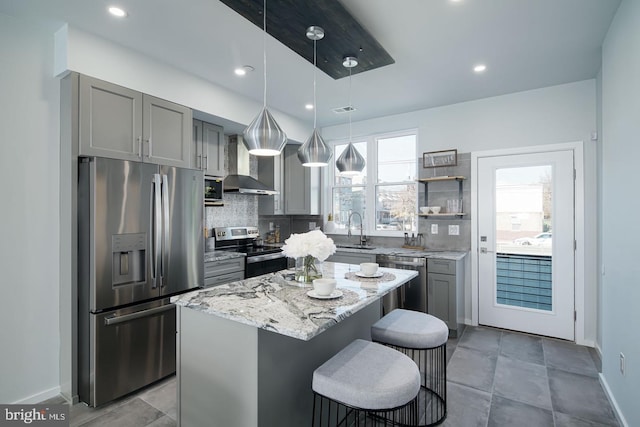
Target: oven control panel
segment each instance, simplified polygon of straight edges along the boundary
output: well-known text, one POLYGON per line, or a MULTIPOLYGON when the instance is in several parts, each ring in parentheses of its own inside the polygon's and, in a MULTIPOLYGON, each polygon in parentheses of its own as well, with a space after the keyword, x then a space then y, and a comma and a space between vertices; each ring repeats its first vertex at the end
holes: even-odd
POLYGON ((219 227, 214 229, 214 235, 217 241, 230 240, 247 239, 251 239, 259 237, 259 231, 257 227, 219 227))

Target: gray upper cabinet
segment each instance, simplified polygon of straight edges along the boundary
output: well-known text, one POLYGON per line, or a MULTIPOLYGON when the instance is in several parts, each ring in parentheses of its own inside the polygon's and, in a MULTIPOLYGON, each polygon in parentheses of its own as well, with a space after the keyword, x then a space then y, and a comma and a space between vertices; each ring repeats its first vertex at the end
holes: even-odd
POLYGON ((302 166, 297 156, 298 145, 290 144, 284 148, 284 192, 285 214, 290 215, 315 215, 320 214, 320 173, 319 168, 310 168, 302 166))
POLYGON ((279 193, 272 196, 260 196, 258 199, 258 211, 259 215, 284 215, 284 207, 283 174, 284 153, 276 156, 258 156, 258 180, 268 186, 272 188, 279 193))
POLYGON ((79 126, 80 136, 79 155, 93 156, 142 161, 142 93, 125 88, 107 82, 80 75, 79 126))
POLYGON ((147 95, 143 95, 143 147, 147 148, 143 151, 144 161, 157 164, 180 167, 189 167, 189 156, 192 137, 191 133, 192 125, 192 113, 190 109, 181 105, 147 95))
POLYGON ((144 94, 107 82, 81 75, 80 80, 80 97, 79 108, 80 136, 79 155, 106 157, 127 160, 141 161, 171 166, 188 167, 191 138, 191 110, 183 106, 144 94))
POLYGON ((216 125, 198 120, 193 120, 193 138, 190 168, 203 170, 205 175, 225 177, 224 160, 224 141, 223 128, 216 125))

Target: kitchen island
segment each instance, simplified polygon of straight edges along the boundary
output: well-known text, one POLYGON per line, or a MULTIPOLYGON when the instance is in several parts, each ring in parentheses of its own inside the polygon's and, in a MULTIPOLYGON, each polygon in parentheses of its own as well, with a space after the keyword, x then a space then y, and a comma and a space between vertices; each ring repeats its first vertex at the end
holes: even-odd
POLYGON ((310 425, 313 396, 311 389, 312 371, 356 338, 370 339, 370 326, 381 317, 380 298, 418 275, 416 271, 382 268, 383 276, 377 279, 361 278, 355 275, 359 268, 355 265, 324 262, 324 277, 336 278, 342 296, 335 299, 313 299, 306 294, 313 288, 292 281, 294 272, 287 270, 188 293, 172 298, 178 309, 177 361, 178 423, 181 427, 204 426, 276 426, 280 427, 310 425))

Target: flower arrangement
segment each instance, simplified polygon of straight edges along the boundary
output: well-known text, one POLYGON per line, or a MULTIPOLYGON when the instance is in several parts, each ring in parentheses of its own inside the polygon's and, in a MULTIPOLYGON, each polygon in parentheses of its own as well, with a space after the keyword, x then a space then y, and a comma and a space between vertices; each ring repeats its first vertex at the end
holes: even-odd
POLYGON ((285 244, 282 248, 283 253, 288 257, 292 258, 296 258, 296 280, 309 283, 316 278, 322 277, 321 269, 318 265, 318 261, 322 262, 336 251, 336 247, 332 239, 327 237, 321 230, 314 230, 306 233, 296 234, 292 234, 289 238, 285 240, 285 244))

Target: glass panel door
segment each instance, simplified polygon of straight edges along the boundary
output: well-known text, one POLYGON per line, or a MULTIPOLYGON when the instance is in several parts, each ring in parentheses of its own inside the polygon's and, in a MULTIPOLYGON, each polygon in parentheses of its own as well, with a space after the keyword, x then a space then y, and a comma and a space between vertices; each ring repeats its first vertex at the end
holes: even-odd
POLYGON ((478 158, 478 205, 479 255, 478 259, 479 319, 480 324, 574 340, 574 204, 573 153, 569 151, 478 158))

